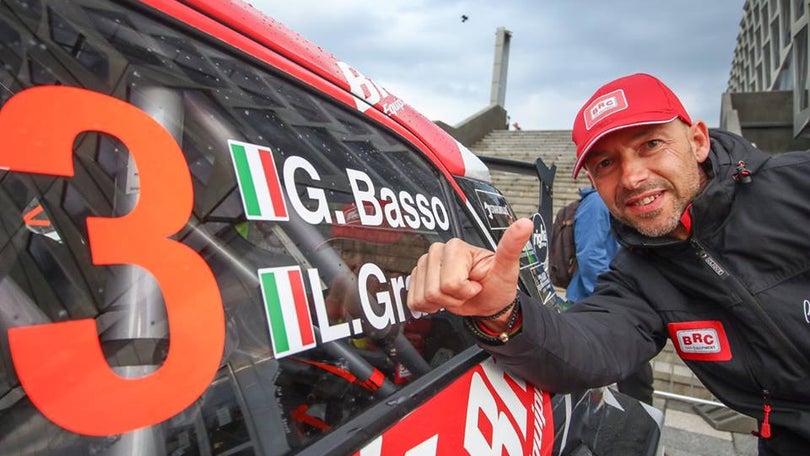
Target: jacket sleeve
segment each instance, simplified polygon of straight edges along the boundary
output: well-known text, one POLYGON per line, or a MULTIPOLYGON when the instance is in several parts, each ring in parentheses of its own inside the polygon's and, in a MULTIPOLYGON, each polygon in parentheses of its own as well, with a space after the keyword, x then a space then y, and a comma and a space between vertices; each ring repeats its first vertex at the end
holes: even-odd
POLYGON ((612 270, 600 279, 595 294, 576 304, 566 312, 558 313, 520 292, 523 320, 521 332, 501 346, 481 344, 482 348, 492 354, 498 364, 509 372, 550 392, 563 393, 611 384, 624 378, 635 371, 659 352, 666 342, 666 331, 657 313, 622 281, 619 274, 612 270))

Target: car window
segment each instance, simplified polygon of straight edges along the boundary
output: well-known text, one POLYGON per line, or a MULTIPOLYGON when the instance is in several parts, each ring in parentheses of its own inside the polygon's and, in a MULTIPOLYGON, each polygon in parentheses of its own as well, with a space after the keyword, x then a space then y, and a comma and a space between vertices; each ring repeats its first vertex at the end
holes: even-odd
MULTIPOLYGON (((288 454, 309 444, 474 344, 458 319, 448 314, 412 315, 405 304, 408 275, 430 243, 461 235, 477 245, 487 245, 443 175, 411 146, 381 126, 277 72, 222 49, 151 14, 102 1, 9 1, 0 6, 1 102, 38 99, 42 109, 69 99, 101 108, 80 111, 106 125, 118 125, 104 111, 130 113, 134 123, 119 128, 138 133, 137 125, 155 122, 177 143, 187 175, 176 173, 153 179, 156 171, 175 170, 169 149, 130 150, 135 139, 119 137, 102 127, 78 133, 72 146, 72 176, 10 171, 0 172, 0 292, 3 302, 0 321, 0 454, 43 451, 70 454, 122 454, 139 449, 146 454, 288 454), (171 332, 165 293, 174 286, 136 261, 101 265, 89 246, 118 251, 140 243, 140 232, 108 230, 102 244, 98 220, 118 220, 152 205, 165 211, 138 226, 148 231, 169 217, 182 187, 173 181, 190 181, 189 220, 167 234, 167 243, 125 251, 159 263, 164 258, 201 258, 194 268, 179 260, 170 274, 182 281, 186 270, 210 269, 224 311, 222 353, 211 381, 197 400, 167 418, 112 435, 81 435, 51 421, 41 411, 72 393, 55 387, 38 403, 22 388, 7 329, 92 318, 105 360, 119 377, 137 379, 158 372, 180 336, 171 332), (46 97, 29 96, 23 89, 50 84, 46 97), (107 95, 137 108, 137 112, 110 102, 107 95)), ((81 429, 107 429, 89 412, 81 429)), ((202 344, 214 336, 203 331, 182 336, 202 344)), ((188 298, 185 316, 193 320, 195 300, 188 298)), ((23 118, 47 134, 47 128, 23 118)))
MULTIPOLYGON (((521 256, 520 286, 523 291, 536 298, 548 306, 559 310, 563 300, 556 294, 547 272, 549 235, 542 218, 537 214, 533 217, 534 231, 521 256)), ((504 231, 517 219, 508 202, 501 192, 489 183, 475 179, 465 178, 456 178, 458 184, 468 196, 472 207, 496 242, 500 241, 504 231)))

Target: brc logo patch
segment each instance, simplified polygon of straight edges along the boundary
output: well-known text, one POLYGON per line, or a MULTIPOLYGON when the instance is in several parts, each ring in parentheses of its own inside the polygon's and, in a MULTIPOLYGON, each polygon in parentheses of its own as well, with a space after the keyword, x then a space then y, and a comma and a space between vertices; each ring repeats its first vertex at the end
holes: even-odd
POLYGON ((725 331, 720 321, 693 321, 689 322, 669 323, 668 328, 669 334, 680 357, 685 360, 706 361, 728 361, 732 359, 732 354, 725 331))
POLYGON ((618 89, 614 91, 601 96, 594 100, 583 112, 585 127, 589 130, 597 123, 610 115, 628 108, 628 104, 626 98, 622 89, 618 89))

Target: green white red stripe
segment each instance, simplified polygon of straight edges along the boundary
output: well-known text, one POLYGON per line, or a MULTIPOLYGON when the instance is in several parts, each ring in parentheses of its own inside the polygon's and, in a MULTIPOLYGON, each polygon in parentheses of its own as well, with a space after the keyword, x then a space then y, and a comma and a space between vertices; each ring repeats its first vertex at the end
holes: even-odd
POLYGON ((266 147, 232 140, 228 140, 229 147, 247 219, 252 220, 288 221, 289 217, 280 181, 271 151, 266 147))
POLYGON ((277 359, 315 347, 316 343, 312 321, 302 275, 301 268, 296 266, 288 267, 264 268, 258 270, 264 304, 271 337, 273 351, 277 359))

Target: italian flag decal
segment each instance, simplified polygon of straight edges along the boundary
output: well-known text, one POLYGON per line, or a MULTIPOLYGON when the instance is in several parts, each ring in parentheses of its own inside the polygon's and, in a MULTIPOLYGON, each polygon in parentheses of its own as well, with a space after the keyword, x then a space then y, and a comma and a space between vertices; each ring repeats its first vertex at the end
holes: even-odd
POLYGON ((258 270, 261 288, 273 350, 276 358, 280 358, 315 347, 316 341, 302 274, 300 266, 265 268, 258 270))
POLYGON ((254 220, 288 221, 289 217, 280 182, 271 151, 266 147, 232 140, 228 140, 229 147, 247 219, 254 220))

